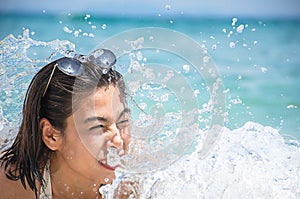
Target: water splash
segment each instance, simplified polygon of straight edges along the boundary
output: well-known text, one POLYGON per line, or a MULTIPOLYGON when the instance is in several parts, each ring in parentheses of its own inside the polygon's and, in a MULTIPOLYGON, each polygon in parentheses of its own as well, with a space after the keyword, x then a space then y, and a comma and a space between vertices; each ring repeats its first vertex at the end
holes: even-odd
MULTIPOLYGON (((11 34, 4 38, 0 43, 0 111, 0 140, 6 140, 5 145, 9 144, 15 135, 21 119, 20 115, 25 94, 30 81, 34 74, 40 69, 41 65, 48 63, 55 57, 59 55, 64 55, 68 56, 69 53, 75 51, 75 45, 68 41, 55 40, 48 42, 41 41, 30 38, 30 33, 29 29, 25 29, 22 35, 16 37, 11 34), (35 53, 39 51, 39 54, 35 53), (30 57, 34 55, 34 58, 30 57)), ((0 146, 1 149, 5 146, 0 146)))
MULTIPOLYGON (((203 148, 203 140, 207 136, 205 127, 197 135, 197 142, 192 149, 177 161, 162 169, 152 169, 155 168, 161 168, 160 165, 150 164, 134 164, 136 170, 138 166, 149 168, 149 172, 131 173, 126 173, 126 178, 134 181, 138 181, 141 186, 140 193, 140 198, 248 198, 279 198, 287 196, 290 198, 297 198, 300 196, 299 181, 300 150, 298 145, 293 142, 287 144, 277 130, 270 127, 265 127, 256 123, 248 122, 241 128, 233 130, 225 129, 218 143, 212 152, 207 156, 203 156, 201 149, 203 148)), ((202 109, 199 110, 199 121, 205 122, 209 125, 209 118, 202 118, 203 115, 213 113, 219 111, 213 109, 213 98, 206 103, 202 103, 202 109)), ((160 147, 165 147, 165 141, 177 135, 172 134, 173 128, 169 134, 165 130, 165 135, 161 137, 155 137, 153 144, 153 150, 160 147)), ((136 81, 131 90, 138 94, 139 87, 149 91, 151 86, 142 82, 136 81)), ((135 60, 130 72, 134 74, 132 71, 138 71, 143 75, 144 65, 135 60)), ((141 125, 156 128, 149 118, 141 119, 141 125)), ((168 76, 159 74, 161 79, 171 80, 178 73, 171 71, 168 76)), ((238 97, 230 101, 230 105, 237 105, 245 103, 238 97)), ((136 144, 135 146, 146 146, 145 149, 152 149, 147 141, 136 144)), ((203 56, 203 63, 209 63, 211 58, 203 56)), ((219 84, 217 79, 212 89, 216 90, 219 84)), ((164 159, 160 156, 152 156, 151 158, 158 160, 164 159)), ((239 82, 245 78, 241 75, 236 75, 239 82)), ((155 95, 149 95, 154 99, 158 99, 156 90, 155 95)), ((209 71, 210 76, 215 76, 214 71, 209 71)), ((169 124, 173 127, 177 123, 173 121, 169 124)), ((145 148, 136 147, 136 152, 145 148)), ((226 89, 223 93, 230 93, 230 89, 226 89)), ((149 76, 153 80, 156 74, 149 76)), ((143 43, 139 43, 141 48, 143 43)), ((168 119, 164 119, 165 124, 168 119)), ((182 140, 186 140, 183 136, 182 140)))
MULTIPOLYGON (((196 151, 189 155, 183 157, 178 161, 166 169, 144 174, 143 178, 140 175, 141 188, 140 193, 142 198, 153 198, 157 199, 170 197, 174 198, 299 198, 300 194, 300 177, 299 173, 300 165, 300 148, 294 145, 287 145, 282 137, 277 130, 270 127, 265 127, 256 123, 248 122, 243 127, 233 130, 226 129, 217 145, 209 156, 203 158, 197 154, 200 149, 201 143, 200 141, 196 151)), ((136 180, 133 175, 128 177, 136 180)))
POLYGON ((113 147, 109 147, 108 149, 107 160, 107 164, 110 166, 115 167, 119 165, 121 165, 121 157, 119 156, 119 152, 117 148, 113 147))
MULTIPOLYGON (((199 132, 198 137, 199 137, 196 150, 192 150, 192 153, 183 157, 177 162, 166 169, 140 175, 131 175, 129 174, 125 177, 117 173, 116 185, 122 182, 126 183, 130 180, 140 182, 141 188, 140 190, 141 198, 186 198, 187 196, 193 198, 256 198, 300 198, 299 159, 299 144, 297 140, 291 141, 288 145, 278 133, 278 131, 269 127, 264 127, 258 124, 250 122, 241 128, 233 130, 225 129, 221 139, 217 146, 210 155, 204 158, 198 153, 201 148, 201 138, 205 137, 205 132, 199 132)), ((199 112, 204 114, 213 112, 211 104, 209 103, 203 105, 199 112)), ((8 122, 4 108, 0 113, 0 120, 1 124, 8 122)), ((163 146, 165 139, 163 136, 155 140, 155 147, 163 146)), ((170 71, 162 78, 168 81, 176 75, 175 71, 170 71)), ((29 71, 39 69, 34 65, 41 62, 29 58, 28 63, 33 63, 29 71)), ((1 64, 0 78, 8 73, 11 68, 3 68, 1 64)), ((174 121, 169 123, 172 128, 179 119, 172 115, 174 121)), ((17 72, 11 76, 19 74, 21 79, 30 73, 24 74, 17 72)), ((137 48, 142 44, 137 42, 131 42, 133 46, 137 48)), ((172 137, 174 131, 166 131, 166 136, 172 137)), ((143 83, 145 89, 154 89, 143 83)), ((2 124, 2 128, 6 133, 7 126, 2 124)), ((15 87, 11 87, 6 90, 8 93, 15 87)), ((6 92, 1 97, 6 100, 6 92)), ((151 117, 149 120, 144 119, 143 122, 151 121, 151 117)), ((137 68, 143 66, 136 64, 137 68)), ((203 120, 209 124, 209 120, 203 120)), ((152 75, 146 77, 153 78, 152 75)), ((239 76, 240 81, 243 76, 239 76)), ((1 78, 1 88, 3 82, 1 78)), ((7 143, 6 136, 4 142, 7 143)), ((2 103, 0 107, 4 107, 2 103)))
POLYGON ((120 187, 130 189, 133 197, 137 196, 144 199, 148 198, 162 199, 170 197, 174 198, 299 198, 300 194, 300 176, 299 172, 300 168, 300 145, 299 141, 293 140, 293 144, 287 144, 277 130, 267 126, 263 126, 257 123, 247 122, 243 127, 233 130, 225 129, 219 142, 210 155, 204 158, 201 154, 201 141, 197 142, 196 149, 191 154, 183 156, 176 162, 170 165, 165 169, 155 170, 148 173, 125 173, 118 171, 116 173, 117 179, 110 185, 106 187, 107 199, 118 198, 125 192, 120 191, 120 187), (139 186, 133 186, 133 182, 137 183, 139 186))

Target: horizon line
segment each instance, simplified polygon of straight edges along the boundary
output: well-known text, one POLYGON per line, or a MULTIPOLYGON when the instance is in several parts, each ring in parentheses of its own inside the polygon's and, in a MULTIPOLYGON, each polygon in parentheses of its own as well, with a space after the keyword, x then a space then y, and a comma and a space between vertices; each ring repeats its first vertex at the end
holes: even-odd
POLYGON ((282 15, 268 14, 262 15, 252 14, 246 13, 248 14, 233 14, 223 13, 213 14, 209 14, 201 13, 203 14, 187 13, 182 13, 162 14, 158 12, 156 13, 121 13, 117 14, 112 12, 103 12, 99 14, 94 11, 74 11, 70 12, 62 11, 64 12, 56 11, 48 11, 40 10, 42 11, 30 10, 18 10, 18 12, 15 10, 4 10, 0 9, 0 15, 13 15, 20 16, 24 15, 33 16, 40 16, 44 15, 53 16, 61 16, 68 15, 77 17, 80 15, 84 16, 88 14, 92 15, 92 17, 111 17, 115 18, 122 17, 142 17, 140 18, 147 17, 145 18, 152 17, 156 17, 164 19, 169 18, 169 19, 181 17, 179 18, 196 18, 194 19, 201 18, 224 18, 222 17, 231 18, 240 18, 249 19, 276 20, 300 20, 300 15, 282 15))

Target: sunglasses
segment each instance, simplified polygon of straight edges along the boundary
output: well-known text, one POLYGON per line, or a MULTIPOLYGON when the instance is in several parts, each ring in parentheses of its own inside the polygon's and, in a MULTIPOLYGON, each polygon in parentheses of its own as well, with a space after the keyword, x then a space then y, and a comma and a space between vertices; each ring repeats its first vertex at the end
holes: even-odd
POLYGON ((46 86, 44 91, 43 93, 43 97, 44 97, 48 88, 56 68, 57 68, 62 72, 67 75, 77 77, 77 76, 81 76, 84 72, 85 71, 83 63, 88 62, 92 63, 96 66, 102 68, 103 68, 104 73, 110 69, 116 62, 116 57, 113 52, 107 49, 98 49, 87 55, 88 56, 75 54, 72 58, 68 57, 64 57, 60 59, 56 60, 56 62, 54 66, 46 86))

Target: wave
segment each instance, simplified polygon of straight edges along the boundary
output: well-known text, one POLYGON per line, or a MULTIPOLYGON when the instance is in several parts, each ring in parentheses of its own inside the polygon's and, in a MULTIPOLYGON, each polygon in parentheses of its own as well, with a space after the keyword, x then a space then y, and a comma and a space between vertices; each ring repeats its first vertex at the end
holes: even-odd
POLYGON ((146 174, 141 174, 140 178, 143 185, 142 198, 243 198, 300 198, 300 146, 297 140, 287 143, 283 136, 274 128, 249 121, 242 127, 234 130, 226 129, 222 132, 222 136, 210 153, 204 158, 200 155, 201 147, 201 143, 198 144, 197 150, 190 155, 183 157, 166 169, 146 174))

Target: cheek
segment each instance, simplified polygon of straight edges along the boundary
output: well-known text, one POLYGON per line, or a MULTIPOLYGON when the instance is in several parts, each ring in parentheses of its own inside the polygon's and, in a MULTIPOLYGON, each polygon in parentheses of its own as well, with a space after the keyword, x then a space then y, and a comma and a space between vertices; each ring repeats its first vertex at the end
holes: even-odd
POLYGON ((68 160, 71 160, 75 161, 78 157, 82 157, 83 155, 84 148, 82 144, 81 145, 80 140, 78 137, 74 136, 66 136, 66 139, 65 137, 63 147, 61 151, 61 152, 64 157, 68 160))
POLYGON ((105 152, 106 154, 106 144, 107 140, 104 135, 84 135, 86 136, 81 136, 81 146, 82 144, 85 148, 94 158, 99 159, 99 155, 100 156, 102 157, 105 152))

